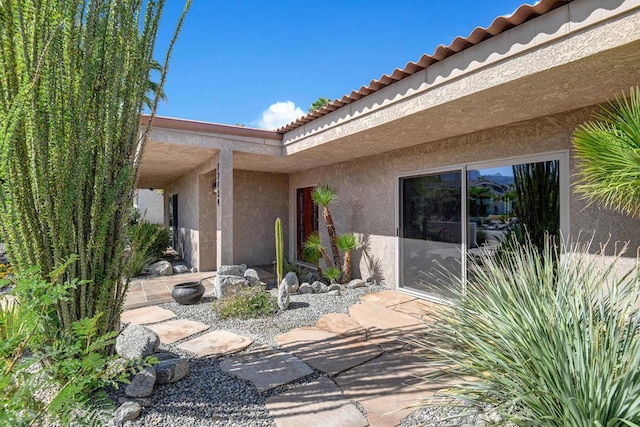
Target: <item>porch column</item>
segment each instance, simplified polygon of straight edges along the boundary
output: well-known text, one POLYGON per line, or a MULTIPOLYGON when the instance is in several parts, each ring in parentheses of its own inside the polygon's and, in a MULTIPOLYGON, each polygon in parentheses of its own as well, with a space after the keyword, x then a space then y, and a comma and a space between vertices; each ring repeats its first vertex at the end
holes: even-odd
POLYGON ((233 264, 233 163, 233 149, 221 149, 218 156, 218 162, 216 171, 217 181, 217 237, 216 241, 217 249, 216 254, 218 268, 222 265, 233 264))

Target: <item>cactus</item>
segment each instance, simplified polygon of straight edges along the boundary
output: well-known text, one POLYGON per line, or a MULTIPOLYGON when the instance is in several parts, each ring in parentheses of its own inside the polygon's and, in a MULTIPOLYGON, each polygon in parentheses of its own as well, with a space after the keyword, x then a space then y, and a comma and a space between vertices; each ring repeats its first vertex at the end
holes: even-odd
POLYGON ((282 229, 282 220, 278 217, 275 222, 275 233, 276 255, 277 284, 279 285, 283 279, 284 267, 284 247, 282 229))

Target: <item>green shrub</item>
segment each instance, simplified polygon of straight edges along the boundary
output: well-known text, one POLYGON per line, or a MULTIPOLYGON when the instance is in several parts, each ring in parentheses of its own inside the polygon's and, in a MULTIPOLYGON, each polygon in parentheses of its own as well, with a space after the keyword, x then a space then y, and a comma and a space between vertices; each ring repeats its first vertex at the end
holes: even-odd
POLYGON ((480 261, 469 260, 472 274, 465 291, 452 289, 459 300, 450 306, 443 306, 427 337, 413 343, 423 348, 430 369, 440 367, 439 373, 427 376, 427 380, 433 380, 439 375, 452 375, 463 380, 449 392, 483 409, 488 403, 504 420, 525 426, 634 426, 640 423, 640 315, 637 310, 640 303, 636 271, 624 275, 616 271, 616 263, 607 264, 601 256, 588 256, 586 248, 575 246, 563 254, 547 241, 542 251, 530 244, 513 246, 513 250, 496 257, 485 254, 480 261))
POLYGON ((264 286, 254 286, 250 287, 244 286, 235 286, 228 289, 226 295, 221 299, 214 302, 213 307, 216 314, 220 319, 235 318, 247 319, 271 315, 278 311, 277 299, 267 291, 264 286))
POLYGON ((0 426, 37 425, 47 422, 62 425, 103 425, 114 407, 103 390, 105 386, 125 382, 127 374, 133 371, 133 366, 113 365, 114 357, 107 356, 107 348, 114 344, 116 333, 112 332, 102 336, 97 333, 100 314, 74 322, 71 331, 62 330, 52 336, 50 332, 55 330, 55 306, 58 301, 68 298, 69 292, 76 289, 78 281, 67 283, 50 283, 37 279, 37 269, 25 275, 20 275, 15 279, 12 293, 17 299, 17 303, 0 306, 0 426))
POLYGON ((146 222, 141 222, 129 227, 129 233, 130 249, 125 266, 125 271, 128 277, 136 277, 148 266, 159 259, 169 245, 170 236, 167 229, 160 225, 146 222))

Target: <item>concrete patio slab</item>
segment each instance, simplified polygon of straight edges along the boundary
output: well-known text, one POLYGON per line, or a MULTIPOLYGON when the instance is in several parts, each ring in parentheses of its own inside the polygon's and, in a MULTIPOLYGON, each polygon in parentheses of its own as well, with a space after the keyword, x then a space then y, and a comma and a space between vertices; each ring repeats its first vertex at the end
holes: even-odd
POLYGON ((388 307, 399 304, 404 303, 411 301, 418 299, 417 298, 398 292, 390 290, 386 290, 380 292, 368 294, 361 296, 360 300, 364 302, 372 302, 377 303, 383 306, 388 307))
POLYGON ((136 309, 124 311, 121 315, 121 322, 127 323, 140 324, 140 325, 145 324, 155 323, 171 319, 176 317, 175 313, 157 306, 149 306, 136 309))
POLYGON ((367 337, 367 330, 360 325, 360 324, 347 314, 341 313, 330 313, 320 318, 316 323, 316 327, 339 335, 352 336, 359 336, 365 341, 367 337))
POLYGON ((147 327, 157 333, 160 338, 160 341, 164 344, 170 344, 205 330, 210 326, 203 323, 185 319, 177 319, 179 320, 169 321, 164 323, 149 325, 147 327))
POLYGON ((286 384, 313 373, 313 369, 293 355, 269 348, 262 348, 248 353, 232 357, 221 362, 220 367, 223 371, 245 380, 251 381, 256 387, 259 392, 266 391, 281 385, 286 384))
POLYGON ((329 378, 321 378, 311 383, 288 391, 266 399, 266 406, 278 427, 287 427, 316 426, 321 425, 325 427, 365 427, 369 425, 367 419, 352 403, 345 399, 340 390, 329 378))
POLYGON ((278 345, 293 353, 306 363, 314 368, 326 373, 330 376, 334 376, 344 371, 359 365, 380 355, 383 351, 380 347, 370 342, 363 341, 358 337, 342 336, 314 327, 304 327, 292 330, 275 338, 278 345))
POLYGON ((412 406, 424 398, 433 396, 438 391, 449 386, 446 382, 434 384, 423 383, 420 377, 426 374, 430 370, 423 360, 409 352, 400 352, 392 354, 388 354, 345 372, 335 379, 336 384, 341 388, 347 398, 358 402, 366 409, 370 425, 374 427, 386 427, 397 426, 404 417, 418 408, 412 406))
POLYGON ((247 337, 235 334, 231 332, 223 330, 216 330, 180 344, 179 348, 195 354, 200 357, 204 357, 209 356, 218 357, 240 351, 252 344, 253 340, 247 337))

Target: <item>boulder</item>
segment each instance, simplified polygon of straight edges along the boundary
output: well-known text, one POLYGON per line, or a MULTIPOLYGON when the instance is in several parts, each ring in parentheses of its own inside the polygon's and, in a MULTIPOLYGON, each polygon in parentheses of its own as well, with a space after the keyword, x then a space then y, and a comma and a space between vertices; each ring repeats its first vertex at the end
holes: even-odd
POLYGON ((149 396, 153 393, 154 386, 156 382, 156 370, 153 366, 146 367, 133 377, 131 381, 125 389, 125 394, 130 397, 137 398, 145 398, 149 396))
POLYGON ((329 292, 337 290, 339 291, 342 290, 342 286, 339 284, 330 284, 327 290, 329 292))
POLYGON ((277 301, 278 305, 281 310, 286 310, 290 303, 290 295, 288 283, 284 279, 279 288, 277 301))
POLYGON ((250 286, 258 286, 262 283, 256 270, 251 268, 248 268, 244 273, 244 277, 248 282, 250 286))
POLYGON ((221 275, 217 274, 215 278, 214 283, 214 296, 219 299, 223 297, 227 292, 227 288, 235 286, 249 286, 249 281, 245 278, 241 276, 233 275, 221 275))
POLYGON ((328 290, 327 295, 334 296, 340 296, 341 294, 340 290, 339 289, 335 289, 330 291, 329 292, 328 290))
POLYGON ((153 402, 151 398, 134 398, 122 396, 119 399, 119 404, 123 404, 127 402, 134 402, 140 404, 140 406, 144 407, 148 407, 152 406, 153 402))
POLYGON ((318 281, 316 281, 311 284, 311 286, 315 293, 326 293, 328 290, 328 286, 322 282, 318 281))
POLYGON ((288 289, 289 293, 295 293, 298 291, 299 287, 299 283, 297 275, 293 272, 288 272, 284 277, 282 282, 281 285, 282 287, 282 284, 286 284, 288 289))
POLYGON ((299 288, 297 292, 299 294, 312 294, 314 291, 312 287, 309 283, 303 283, 299 288))
POLYGON ((150 265, 148 269, 151 274, 155 276, 166 276, 173 275, 173 268, 172 264, 168 261, 163 260, 150 265))
POLYGON ((354 289, 362 287, 365 287, 366 285, 365 281, 361 279, 354 279, 350 281, 346 286, 349 289, 354 289))
POLYGON ((365 281, 365 283, 367 286, 371 286, 376 284, 376 280, 372 277, 367 277, 365 281))
POLYGON ((167 384, 176 382, 186 377, 190 373, 190 368, 188 359, 179 358, 175 359, 162 360, 159 364, 155 365, 156 373, 156 382, 159 384, 167 384))
POLYGON ((182 274, 187 273, 191 270, 190 269, 187 265, 182 264, 178 264, 173 266, 173 272, 176 274, 182 274))
POLYGON ((247 270, 247 266, 244 264, 240 265, 223 265, 218 268, 217 274, 222 276, 226 275, 237 276, 244 276, 245 271, 247 270))
POLYGON ((108 426, 120 427, 127 421, 132 421, 136 419, 139 415, 141 410, 141 405, 136 402, 129 401, 124 403, 117 408, 112 419, 109 421, 108 426))
POLYGON ((130 324, 120 333, 116 339, 115 348, 118 355, 125 359, 135 359, 147 356, 152 354, 159 348, 160 340, 157 334, 153 331, 141 325, 134 324, 130 324))
POLYGON ((159 351, 155 353, 154 352, 153 357, 154 357, 160 361, 175 359, 181 358, 179 357, 181 356, 173 352, 167 351, 159 351))

